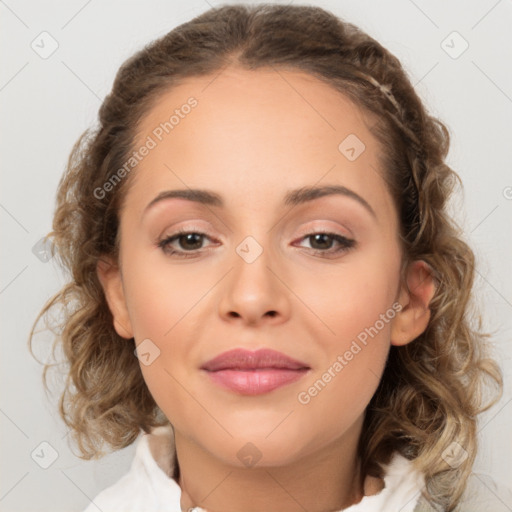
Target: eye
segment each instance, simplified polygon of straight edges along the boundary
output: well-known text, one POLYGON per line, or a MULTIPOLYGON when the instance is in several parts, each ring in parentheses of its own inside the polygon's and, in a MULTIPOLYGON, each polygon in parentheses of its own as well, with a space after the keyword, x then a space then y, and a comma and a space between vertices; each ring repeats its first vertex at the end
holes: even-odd
POLYGON ((303 237, 302 240, 310 240, 311 247, 314 253, 322 257, 328 257, 330 255, 348 251, 356 246, 356 241, 335 233, 325 232, 318 232, 309 234, 303 237))
MULTIPOLYGON (((197 257, 204 248, 203 243, 205 239, 212 240, 207 234, 197 231, 193 231, 179 230, 179 231, 158 241, 158 246, 165 254, 185 258, 197 257)), ((321 257, 326 257, 348 251, 356 246, 356 241, 335 233, 325 232, 316 232, 305 236, 300 240, 310 240, 311 248, 312 252, 321 257)))
POLYGON ((204 233, 196 231, 192 231, 180 230, 174 234, 164 238, 158 242, 158 247, 160 247, 165 254, 172 255, 179 257, 196 257, 201 249, 205 238, 209 239, 209 237, 204 233))

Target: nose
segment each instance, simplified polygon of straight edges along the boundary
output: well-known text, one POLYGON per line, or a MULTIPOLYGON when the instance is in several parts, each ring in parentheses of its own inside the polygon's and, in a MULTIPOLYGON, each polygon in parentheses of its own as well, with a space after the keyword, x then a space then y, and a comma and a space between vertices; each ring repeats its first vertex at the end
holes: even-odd
POLYGON ((290 314, 290 291, 286 284, 286 277, 282 273, 276 257, 271 255, 271 251, 265 250, 254 260, 244 258, 243 252, 235 254, 233 260, 233 267, 224 280, 224 285, 220 291, 222 297, 219 304, 220 314, 225 320, 254 326, 263 323, 279 324, 286 321, 290 314))

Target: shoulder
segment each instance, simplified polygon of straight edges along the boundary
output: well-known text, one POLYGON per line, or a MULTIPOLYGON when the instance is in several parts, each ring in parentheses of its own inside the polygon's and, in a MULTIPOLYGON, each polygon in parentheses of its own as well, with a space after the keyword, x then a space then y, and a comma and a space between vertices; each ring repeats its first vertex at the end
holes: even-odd
POLYGON ((364 496, 360 502, 351 506, 342 512, 414 512, 421 494, 421 490, 424 486, 424 478, 422 474, 416 470, 412 462, 398 453, 394 453, 389 463, 384 468, 383 486, 380 490, 373 494, 364 496))
MULTIPOLYGON (((396 452, 393 456, 390 462, 385 468, 385 474, 384 478, 385 486, 383 490, 383 502, 385 505, 385 510, 391 510, 395 509, 404 512, 416 512, 417 508, 421 503, 421 491, 426 483, 423 474, 416 469, 413 462, 396 452)), ((420 509, 423 512, 427 512, 429 509, 424 510, 420 509)))
POLYGON ((459 512, 480 512, 484 510, 495 512, 512 510, 512 489, 508 480, 506 483, 483 472, 473 472, 469 478, 467 485, 460 504, 456 510, 459 512))
POLYGON ((440 511, 436 509, 422 496, 420 496, 417 503, 415 508, 414 508, 413 512, 438 512, 440 511))
MULTIPOLYGON (((467 485, 460 502, 455 509, 456 512, 482 512, 483 510, 496 511, 512 510, 512 491, 511 487, 483 473, 477 473, 473 472, 468 479, 467 485)), ((422 496, 418 500, 417 505, 413 512, 443 512, 443 510, 430 505, 428 501, 422 496)))
POLYGON ((114 484, 101 492, 94 498, 84 512, 130 512, 143 510, 147 512, 160 512, 166 510, 180 510, 180 503, 181 491, 178 484, 171 477, 173 469, 171 463, 174 448, 172 430, 170 426, 156 428, 149 434, 142 434, 137 443, 135 454, 130 470, 114 484))

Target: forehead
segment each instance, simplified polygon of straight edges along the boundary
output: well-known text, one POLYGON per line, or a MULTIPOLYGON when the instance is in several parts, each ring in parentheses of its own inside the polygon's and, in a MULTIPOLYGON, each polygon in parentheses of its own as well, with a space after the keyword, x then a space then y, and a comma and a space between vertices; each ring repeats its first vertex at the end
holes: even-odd
POLYGON ((255 70, 229 68, 212 75, 184 79, 177 85, 159 95, 150 110, 143 118, 138 131, 139 139, 152 132, 163 122, 168 121, 175 112, 180 117, 173 120, 173 136, 178 136, 184 129, 177 130, 178 126, 189 115, 178 112, 184 107, 188 112, 187 102, 192 98, 198 103, 191 111, 197 133, 207 123, 212 135, 234 138, 248 134, 264 137, 272 133, 272 137, 278 132, 285 138, 287 134, 283 129, 294 135, 307 130, 308 137, 320 137, 329 134, 336 139, 349 128, 371 144, 368 126, 375 123, 372 115, 362 110, 343 94, 317 78, 302 71, 264 68, 255 70), (228 133, 215 130, 219 125, 232 127, 228 133), (243 128, 242 132, 236 132, 235 128, 243 128))
POLYGON ((135 149, 151 139, 155 145, 137 166, 136 171, 131 177, 138 190, 135 195, 155 195, 165 188, 211 188, 235 195, 242 190, 267 201, 273 194, 282 196, 282 189, 315 184, 323 179, 349 186, 376 202, 383 202, 384 183, 379 173, 380 145, 369 130, 376 120, 341 93, 312 75, 299 71, 276 69, 245 70, 237 68, 228 68, 215 75, 189 78, 158 96, 151 109, 142 119, 138 126, 135 149))

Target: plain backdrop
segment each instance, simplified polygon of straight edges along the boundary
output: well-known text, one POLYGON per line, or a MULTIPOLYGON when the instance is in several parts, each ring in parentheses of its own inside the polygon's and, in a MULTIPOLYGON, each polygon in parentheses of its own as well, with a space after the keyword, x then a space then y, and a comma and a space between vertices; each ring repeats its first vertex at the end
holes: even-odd
MULTIPOLYGON (((147 43, 220 2, 201 0, 182 1, 158 0, 99 0, 38 1, 0 0, 1 31, 0 120, 2 129, 0 214, 1 236, 0 296, 1 312, 1 376, 0 417, 1 440, 0 511, 81 511, 98 492, 114 482, 129 469, 134 445, 97 461, 83 461, 72 453, 66 429, 58 416, 56 398, 47 398, 41 384, 41 367, 27 351, 27 337, 33 321, 44 302, 65 282, 54 260, 44 261, 37 249, 39 240, 50 231, 56 188, 74 142, 86 128, 96 123, 97 112, 122 62, 147 43)), ((482 418, 479 435, 482 443, 475 470, 509 486, 512 453, 511 332, 512 321, 512 145, 511 134, 512 110, 512 2, 503 0, 467 1, 388 0, 310 1, 361 27, 400 58, 429 110, 446 123, 453 138, 448 163, 461 175, 465 188, 452 208, 477 254, 476 292, 484 308, 486 327, 495 331, 494 348, 505 375, 504 399, 482 418)), ((43 333, 36 338, 37 353, 44 359, 50 336, 43 333)), ((497 496, 494 512, 512 510, 512 504, 497 496)))

